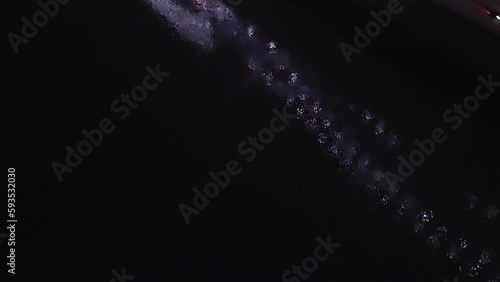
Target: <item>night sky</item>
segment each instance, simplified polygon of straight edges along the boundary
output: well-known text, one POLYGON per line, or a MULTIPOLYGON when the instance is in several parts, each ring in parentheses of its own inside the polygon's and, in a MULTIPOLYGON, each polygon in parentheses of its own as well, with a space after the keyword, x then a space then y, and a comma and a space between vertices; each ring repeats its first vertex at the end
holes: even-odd
MULTIPOLYGON (((30 38, 14 47, 11 33, 23 36, 23 16, 30 20, 41 8, 36 1, 5 2, 2 6, 3 31, 2 64, 6 118, 4 154, 7 168, 16 169, 16 275, 7 272, 8 241, 1 236, 0 251, 7 281, 116 281, 230 282, 271 281, 408 281, 500 281, 500 219, 498 114, 500 86, 500 38, 493 18, 469 18, 451 8, 424 1, 340 1, 231 1, 205 0, 201 7, 182 0, 70 1, 66 3, 30 38), (355 26, 363 30, 376 13, 391 6, 398 11, 363 48, 357 47, 355 26), (226 183, 211 186, 216 196, 203 195, 206 184, 214 181, 211 175, 226 183), (424 156, 420 165, 401 165, 412 156, 424 156), (357 50, 346 59, 341 44, 357 50), (131 277, 119 277, 122 270, 131 277)), ((2 220, 7 221, 7 189, 2 194, 2 220)))

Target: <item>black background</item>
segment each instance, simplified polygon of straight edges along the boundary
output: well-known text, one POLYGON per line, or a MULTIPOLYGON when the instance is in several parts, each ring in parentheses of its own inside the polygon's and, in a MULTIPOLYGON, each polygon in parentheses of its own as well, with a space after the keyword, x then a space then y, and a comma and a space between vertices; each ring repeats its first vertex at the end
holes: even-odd
MULTIPOLYGON (((435 252, 406 224, 397 221, 391 212, 377 205, 372 197, 351 185, 349 179, 304 130, 299 122, 291 123, 252 163, 244 163, 237 151, 238 144, 268 124, 274 107, 281 108, 283 103, 264 88, 245 84, 245 67, 236 59, 239 51, 221 46, 217 52, 208 55, 200 54, 195 46, 181 39, 141 1, 74 1, 62 7, 58 15, 14 56, 5 35, 2 50, 3 83, 6 123, 4 134, 7 167, 16 167, 18 216, 17 239, 17 280, 32 276, 42 281, 109 281, 112 277, 111 270, 125 268, 138 281, 279 281, 283 272, 312 254, 318 237, 332 236, 332 240, 343 245, 307 280, 314 281, 441 281, 459 276, 456 266, 448 262, 442 253, 435 252), (191 203, 193 187, 201 187, 209 180, 207 172, 221 170, 232 158, 241 162, 244 171, 187 226, 176 207, 180 202, 191 203), (82 139, 81 130, 95 128, 103 117, 112 118, 117 128, 60 184, 50 165, 54 161, 64 161, 66 145, 74 146, 82 139), (156 66, 172 74, 123 122, 109 108, 112 101, 141 82, 147 65, 156 66)), ((416 19, 411 26, 397 19, 360 54, 353 57, 353 63, 347 64, 338 46, 341 41, 352 42, 353 26, 362 26, 370 19, 369 10, 353 3, 297 2, 246 0, 234 10, 245 20, 257 24, 263 36, 274 39, 305 69, 309 70, 328 95, 339 95, 346 101, 369 108, 399 133, 403 142, 410 144, 413 139, 428 137, 433 128, 442 126, 442 112, 472 93, 477 83, 477 76, 492 73, 498 78, 499 38, 424 2, 411 3, 417 7, 407 15, 416 19)), ((481 194, 486 202, 498 203, 497 97, 495 93, 406 184, 415 190, 419 200, 439 208, 462 201, 455 191, 470 191, 481 194)), ((2 4, 5 32, 20 32, 22 16, 30 16, 39 9, 35 1, 2 4)), ((455 214, 445 214, 453 225, 455 214)), ((2 258, 8 250, 2 242, 2 258)), ((384 8, 374 4, 373 9, 384 8)))

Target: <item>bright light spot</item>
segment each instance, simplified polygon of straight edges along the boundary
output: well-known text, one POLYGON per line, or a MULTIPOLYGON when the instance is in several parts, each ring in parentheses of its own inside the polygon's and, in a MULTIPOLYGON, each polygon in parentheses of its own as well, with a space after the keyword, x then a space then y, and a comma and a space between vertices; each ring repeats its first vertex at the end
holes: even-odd
POLYGON ((362 117, 365 123, 367 123, 374 118, 372 114, 367 110, 364 110, 363 114, 362 112, 362 117))
POLYGON ((249 37, 253 37, 255 33, 255 26, 249 26, 247 29, 247 34, 249 37))
POLYGON ((376 135, 380 135, 384 133, 385 129, 385 126, 383 122, 382 121, 378 123, 375 128, 375 133, 376 135))
POLYGON ((497 14, 496 19, 500 21, 500 15, 498 15, 497 14))
POLYGON ((268 46, 269 52, 273 54, 277 52, 278 50, 278 48, 275 42, 272 41, 268 43, 268 46))

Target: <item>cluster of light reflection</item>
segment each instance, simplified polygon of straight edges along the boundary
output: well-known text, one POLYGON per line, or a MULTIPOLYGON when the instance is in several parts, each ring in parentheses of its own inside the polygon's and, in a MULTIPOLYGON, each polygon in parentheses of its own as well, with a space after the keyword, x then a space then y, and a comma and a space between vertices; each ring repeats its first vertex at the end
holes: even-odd
MULTIPOLYGON (((323 148, 327 156, 337 161, 341 169, 352 176, 353 181, 373 196, 377 204, 387 209, 393 209, 396 217, 404 222, 411 224, 413 230, 425 238, 429 246, 442 249, 449 260, 456 264, 460 273, 469 278, 475 278, 490 282, 500 282, 500 271, 497 257, 485 247, 481 246, 480 236, 472 237, 458 230, 453 231, 454 236, 450 235, 450 227, 444 221, 437 221, 435 211, 424 207, 420 207, 414 197, 402 189, 393 190, 389 189, 384 176, 384 169, 372 163, 376 155, 384 155, 384 151, 370 152, 364 144, 378 142, 380 148, 387 152, 394 151, 400 143, 400 139, 394 131, 389 129, 385 123, 368 109, 358 110, 355 105, 344 105, 348 112, 340 114, 321 102, 321 93, 302 79, 300 72, 295 69, 289 55, 280 49, 277 42, 259 37, 257 26, 243 24, 231 8, 216 0, 204 0, 201 7, 194 7, 189 1, 159 0, 147 0, 153 9, 166 20, 179 36, 190 41, 206 51, 211 52, 216 51, 216 42, 230 42, 240 47, 242 57, 254 81, 260 81, 267 86, 289 106, 295 110, 298 120, 302 121, 307 131, 315 137, 319 146, 323 148), (371 139, 357 137, 359 132, 368 133, 371 139), (484 280, 485 274, 479 275, 484 269, 488 278, 484 280)), ((466 209, 476 212, 478 221, 498 220, 498 209, 494 206, 483 207, 480 203, 479 197, 475 196, 468 200, 466 209)))

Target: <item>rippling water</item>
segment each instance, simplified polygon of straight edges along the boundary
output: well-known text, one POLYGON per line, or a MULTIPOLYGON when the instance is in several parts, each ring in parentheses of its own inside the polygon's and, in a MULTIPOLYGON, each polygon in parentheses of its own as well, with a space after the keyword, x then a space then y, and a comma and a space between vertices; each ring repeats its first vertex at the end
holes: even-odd
POLYGON ((460 218, 461 226, 450 225, 447 220, 439 216, 439 211, 419 204, 419 200, 400 185, 391 190, 384 176, 384 172, 394 167, 382 167, 374 161, 382 157, 393 156, 395 161, 399 148, 408 144, 402 144, 398 132, 388 127, 383 118, 375 115, 368 109, 352 104, 333 107, 322 102, 322 97, 343 95, 340 93, 322 93, 318 87, 309 83, 304 77, 304 71, 298 71, 291 55, 281 50, 279 42, 262 38, 259 34, 259 28, 254 25, 245 25, 229 7, 219 1, 205 0, 199 8, 189 1, 157 0, 148 0, 151 7, 167 21, 182 38, 190 41, 206 52, 217 52, 217 44, 232 44, 238 48, 243 63, 247 66, 251 83, 260 83, 266 85, 285 103, 295 110, 297 117, 304 125, 304 130, 315 137, 318 144, 329 158, 337 162, 345 173, 351 175, 352 186, 361 189, 372 195, 377 204, 392 211, 394 215, 402 224, 406 224, 426 240, 427 244, 442 251, 448 259, 454 263, 462 275, 480 281, 500 281, 499 266, 498 259, 489 244, 481 239, 490 231, 488 225, 498 220, 498 208, 492 205, 484 206, 477 195, 469 196, 465 207, 469 212, 460 218), (474 227, 474 235, 464 231, 474 227))

